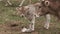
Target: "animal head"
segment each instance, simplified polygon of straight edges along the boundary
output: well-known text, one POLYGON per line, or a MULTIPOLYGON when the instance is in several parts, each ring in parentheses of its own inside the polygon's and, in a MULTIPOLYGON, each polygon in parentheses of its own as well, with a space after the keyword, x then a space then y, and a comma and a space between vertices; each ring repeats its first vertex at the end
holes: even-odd
POLYGON ((37 11, 39 11, 39 15, 43 15, 47 14, 49 9, 47 7, 51 6, 50 5, 50 0, 42 0, 40 3, 40 7, 39 5, 40 9, 37 11))
POLYGON ((28 10, 28 6, 23 6, 21 7, 17 7, 16 10, 17 10, 17 14, 19 14, 21 16, 25 16, 26 11, 28 10))

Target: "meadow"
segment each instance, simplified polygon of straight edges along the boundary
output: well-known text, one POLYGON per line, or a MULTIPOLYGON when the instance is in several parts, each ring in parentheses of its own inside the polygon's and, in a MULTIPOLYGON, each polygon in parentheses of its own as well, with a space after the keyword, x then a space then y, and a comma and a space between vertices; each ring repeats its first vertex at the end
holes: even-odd
MULTIPOLYGON (((37 18, 36 19, 35 27, 35 31, 27 33, 22 33, 21 31, 22 27, 28 27, 29 22, 27 22, 29 21, 25 19, 16 14, 17 13, 16 8, 17 6, 18 8, 19 3, 20 5, 21 0, 20 1, 14 0, 11 1, 12 5, 11 7, 10 5, 6 7, 4 2, 0 1, 0 34, 60 34, 60 22, 56 19, 57 18, 51 15, 51 17, 50 28, 47 30, 43 27, 45 22, 46 22, 46 18, 45 20, 44 16, 37 18)), ((24 4, 23 3, 23 7, 24 5, 28 5, 28 3, 29 5, 28 0, 26 0, 24 4)), ((31 0, 34 2, 32 3, 36 3, 38 1, 36 0, 31 0)))

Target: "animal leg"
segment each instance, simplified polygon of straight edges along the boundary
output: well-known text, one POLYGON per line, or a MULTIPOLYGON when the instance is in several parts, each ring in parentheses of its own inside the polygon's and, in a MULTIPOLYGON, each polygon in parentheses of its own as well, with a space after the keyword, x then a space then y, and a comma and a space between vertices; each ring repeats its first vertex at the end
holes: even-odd
POLYGON ((47 14, 46 17, 47 20, 44 26, 47 30, 49 27, 50 19, 51 19, 49 14, 47 14))
POLYGON ((35 17, 34 15, 29 25, 29 26, 28 30, 27 28, 23 28, 22 31, 23 32, 29 32, 34 31, 35 21, 35 17))
POLYGON ((32 29, 34 32, 35 26, 34 28, 35 24, 35 16, 33 16, 32 23, 31 31, 32 29))

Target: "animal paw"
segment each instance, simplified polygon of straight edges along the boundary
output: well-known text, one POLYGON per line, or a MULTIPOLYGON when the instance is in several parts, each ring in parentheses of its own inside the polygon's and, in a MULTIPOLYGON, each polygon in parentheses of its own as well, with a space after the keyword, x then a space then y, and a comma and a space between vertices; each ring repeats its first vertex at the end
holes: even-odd
POLYGON ((25 32, 32 32, 33 30, 25 28, 24 28, 20 31, 25 32))

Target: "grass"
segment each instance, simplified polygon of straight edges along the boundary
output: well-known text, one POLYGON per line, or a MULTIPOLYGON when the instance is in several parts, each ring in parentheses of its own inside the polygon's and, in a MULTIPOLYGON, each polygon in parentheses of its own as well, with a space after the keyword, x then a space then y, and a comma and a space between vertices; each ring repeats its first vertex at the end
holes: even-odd
MULTIPOLYGON (((45 22, 45 18, 43 17, 39 18, 36 18, 36 20, 35 31, 34 32, 26 33, 22 33, 19 31, 14 31, 16 30, 10 31, 7 30, 6 32, 4 26, 3 29, 0 25, 0 34, 60 34, 60 24, 58 21, 57 22, 55 17, 51 17, 51 19, 50 28, 47 30, 43 28, 44 22, 45 22)), ((4 4, 6 3, 0 2, 0 24, 5 24, 7 20, 8 21, 19 21, 23 22, 24 26, 29 23, 28 22, 26 19, 25 19, 17 15, 16 16, 16 12, 15 8, 20 4, 18 3, 22 1, 17 2, 19 1, 12 1, 13 5, 11 6, 5 7, 4 4)), ((27 0, 25 4, 24 2, 24 5, 27 5, 28 1, 27 0)), ((35 2, 37 1, 33 0, 31 1, 35 2)), ((22 26, 22 24, 21 24, 18 26, 22 26)))

